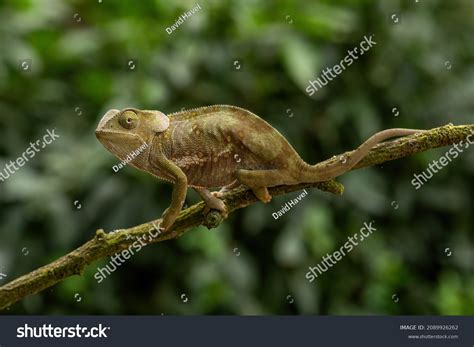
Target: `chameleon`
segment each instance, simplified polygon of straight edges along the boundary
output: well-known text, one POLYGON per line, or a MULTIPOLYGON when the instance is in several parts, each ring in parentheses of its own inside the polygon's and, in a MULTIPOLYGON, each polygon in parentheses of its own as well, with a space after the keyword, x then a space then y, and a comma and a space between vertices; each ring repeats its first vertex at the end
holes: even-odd
POLYGON ((132 153, 136 153, 128 164, 173 184, 172 196, 170 206, 163 212, 159 230, 168 230, 174 223, 185 202, 188 187, 195 189, 204 201, 207 211, 214 209, 226 215, 226 207, 221 197, 224 192, 242 185, 248 187, 260 201, 267 203, 272 199, 267 188, 279 185, 290 185, 326 181, 344 174, 366 156, 370 149, 380 142, 392 137, 415 134, 424 130, 396 128, 384 130, 376 133, 340 161, 310 165, 304 161, 281 133, 264 120, 250 111, 236 106, 222 105, 213 105, 177 112, 167 115, 157 110, 142 110, 134 108, 114 109, 107 111, 100 121, 95 132, 97 138, 107 150, 121 160, 125 160, 132 153), (212 192, 211 189, 221 189, 212 192))

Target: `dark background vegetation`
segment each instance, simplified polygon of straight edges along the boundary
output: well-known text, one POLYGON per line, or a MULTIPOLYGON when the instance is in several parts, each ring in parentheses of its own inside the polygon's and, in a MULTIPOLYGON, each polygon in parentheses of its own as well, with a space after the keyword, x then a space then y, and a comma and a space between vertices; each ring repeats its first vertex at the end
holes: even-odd
MULTIPOLYGON (((94 137, 94 128, 107 109, 130 106, 171 112, 211 104, 230 104, 244 107, 261 116, 285 135, 304 159, 311 164, 355 147, 376 131, 392 127, 430 128, 450 123, 473 124, 474 94, 473 44, 474 6, 471 0, 354 1, 262 1, 198 1, 202 8, 169 36, 165 31, 181 13, 195 7, 196 1, 115 1, 3 0, 0 10, 0 170, 10 160, 14 160, 35 140, 41 138, 47 129, 55 128, 61 137, 0 186, 0 272, 7 274, 0 285, 60 257, 94 236, 95 230, 129 227, 159 217, 170 201, 171 186, 129 166, 115 174, 111 167, 118 162, 94 137), (377 45, 310 99, 305 92, 306 85, 325 68, 339 62, 366 35, 374 34, 377 45), (31 59, 31 70, 24 72, 19 67, 21 59, 31 59), (134 58, 137 68, 130 70, 126 62, 134 58)), ((81 277, 75 276, 39 294, 27 298, 3 313, 50 314, 474 314, 473 229, 473 194, 474 152, 469 148, 416 192, 410 181, 449 149, 442 148, 375 167, 352 172, 340 178, 347 190, 341 198, 314 190, 286 215, 275 221, 270 214, 299 193, 276 197, 267 205, 258 203, 234 214, 216 230, 194 229, 181 238, 146 247, 99 285, 92 276, 98 266, 104 266, 108 259, 93 264, 81 277), (337 249, 367 221, 374 220, 377 231, 311 285, 304 277, 308 267, 317 264, 325 254, 337 249)), ((198 201, 196 194, 190 190, 187 204, 198 201)))

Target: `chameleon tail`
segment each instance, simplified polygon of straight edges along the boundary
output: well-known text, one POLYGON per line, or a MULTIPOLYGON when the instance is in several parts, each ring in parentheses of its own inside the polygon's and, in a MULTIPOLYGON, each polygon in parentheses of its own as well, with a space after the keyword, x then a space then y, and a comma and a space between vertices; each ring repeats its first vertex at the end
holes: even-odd
POLYGON ((377 144, 389 138, 409 135, 422 132, 425 130, 406 129, 400 128, 392 128, 377 133, 372 136, 347 156, 343 156, 337 161, 329 163, 324 162, 314 165, 310 165, 304 162, 301 172, 301 182, 316 182, 325 181, 341 175, 348 171, 367 155, 368 152, 377 144))

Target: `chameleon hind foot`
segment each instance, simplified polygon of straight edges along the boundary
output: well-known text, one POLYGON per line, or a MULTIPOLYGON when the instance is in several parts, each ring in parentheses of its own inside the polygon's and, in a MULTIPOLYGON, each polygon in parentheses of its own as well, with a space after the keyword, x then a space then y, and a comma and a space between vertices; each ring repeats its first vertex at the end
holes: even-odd
POLYGON ((258 187, 256 188, 252 187, 251 189, 256 197, 261 201, 265 203, 269 203, 271 201, 272 197, 269 193, 267 188, 265 187, 258 187))
POLYGON ((272 198, 268 191, 267 187, 271 187, 286 184, 295 184, 300 183, 292 176, 291 172, 276 169, 266 170, 253 170, 239 169, 237 173, 238 180, 243 184, 251 189, 257 198, 264 203, 270 202, 272 198))

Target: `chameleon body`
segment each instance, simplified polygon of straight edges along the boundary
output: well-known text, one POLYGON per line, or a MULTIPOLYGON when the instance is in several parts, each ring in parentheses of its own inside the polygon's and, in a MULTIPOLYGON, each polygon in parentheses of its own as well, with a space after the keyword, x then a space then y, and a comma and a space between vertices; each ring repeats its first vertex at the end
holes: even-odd
POLYGON ((390 137, 413 134, 421 130, 403 129, 390 129, 375 134, 355 150, 343 161, 330 164, 310 165, 304 162, 285 138, 274 128, 261 118, 247 110, 235 106, 215 105, 177 112, 167 116, 159 111, 130 108, 122 110, 109 110, 102 118, 96 130, 96 135, 99 140, 109 151, 122 160, 138 148, 145 148, 129 164, 174 184, 170 207, 163 213, 162 228, 167 229, 173 224, 182 208, 188 186, 193 187, 201 196, 209 209, 216 209, 225 213, 225 205, 219 197, 219 192, 210 193, 209 189, 219 188, 223 191, 242 184, 250 188, 260 201, 267 202, 271 200, 267 187, 285 184, 294 184, 324 181, 338 176, 349 170, 366 155, 374 145, 390 137))

